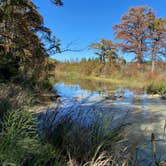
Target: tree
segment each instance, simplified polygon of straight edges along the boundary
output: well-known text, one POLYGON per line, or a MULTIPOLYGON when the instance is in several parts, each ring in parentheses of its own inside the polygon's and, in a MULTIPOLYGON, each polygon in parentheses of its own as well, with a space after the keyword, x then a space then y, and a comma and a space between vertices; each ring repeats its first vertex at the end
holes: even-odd
POLYGON ((110 40, 107 40, 103 38, 99 41, 101 42, 95 42, 90 45, 90 48, 92 48, 96 50, 95 55, 96 53, 99 57, 100 63, 105 63, 107 59, 108 59, 110 63, 116 62, 115 61, 118 57, 117 52, 116 54, 117 49, 115 44, 110 40))
MULTIPOLYGON (((7 74, 5 73, 9 68, 13 68, 18 72, 22 71, 21 74, 24 78, 31 69, 32 77, 37 80, 40 76, 41 70, 45 65, 47 61, 46 59, 51 51, 55 50, 54 52, 59 50, 59 41, 52 37, 50 29, 44 26, 43 18, 37 10, 37 8, 33 2, 29 0, 1 0, 0 9, 0 59, 0 65, 1 71, 6 71, 4 72, 0 73, 2 76, 7 74)), ((54 1, 57 2, 59 6, 61 1, 54 1)), ((13 74, 9 72, 9 77, 13 74)))
POLYGON ((147 31, 147 27, 148 21, 147 14, 149 9, 145 6, 141 6, 137 7, 134 7, 130 8, 128 12, 122 16, 122 23, 114 25, 113 27, 114 31, 115 29, 116 39, 120 39, 119 46, 122 50, 124 52, 130 53, 134 53, 135 55, 135 60, 139 63, 137 64, 142 64, 143 62, 143 57, 144 53, 148 50, 146 40, 148 38, 147 31))
POLYGON ((166 57, 166 49, 165 51, 166 45, 166 19, 164 18, 156 18, 155 14, 153 10, 150 10, 148 14, 149 20, 148 30, 149 38, 149 48, 151 56, 151 60, 152 64, 151 71, 153 73, 155 69, 155 64, 158 58, 166 57))

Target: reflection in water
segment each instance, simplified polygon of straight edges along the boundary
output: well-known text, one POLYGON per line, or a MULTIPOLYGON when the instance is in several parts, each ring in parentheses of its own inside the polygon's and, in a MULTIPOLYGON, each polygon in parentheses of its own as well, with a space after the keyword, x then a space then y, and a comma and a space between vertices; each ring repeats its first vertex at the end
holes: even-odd
POLYGON ((87 81, 81 84, 67 84, 60 82, 54 85, 54 87, 58 92, 61 97, 61 102, 60 106, 61 112, 61 116, 64 115, 70 110, 72 110, 73 117, 81 111, 81 116, 84 116, 85 122, 83 123, 90 123, 88 119, 96 118, 99 116, 108 119, 108 117, 114 117, 113 121, 115 126, 120 122, 124 121, 124 122, 132 124, 125 130, 130 131, 129 136, 131 142, 134 142, 139 139, 140 142, 142 142, 142 146, 138 147, 138 151, 139 151, 147 158, 151 158, 151 142, 150 144, 151 133, 155 134, 157 138, 157 146, 158 154, 161 155, 161 159, 164 160, 166 159, 166 137, 164 134, 164 126, 166 118, 166 100, 162 100, 159 98, 154 98, 148 95, 144 92, 140 92, 132 90, 120 88, 113 90, 112 84, 107 84, 101 83, 96 85, 96 90, 94 83, 92 87, 92 84, 87 81))
POLYGON ((117 84, 108 82, 94 81, 87 79, 71 79, 63 77, 58 77, 57 80, 58 78, 57 82, 62 82, 66 84, 67 85, 78 85, 83 89, 84 89, 92 91, 97 91, 95 90, 101 91, 105 91, 112 90, 118 87, 118 85, 117 84))
POLYGON ((57 91, 58 93, 61 97, 63 99, 67 98, 68 99, 75 99, 79 100, 88 99, 86 98, 93 100, 91 99, 95 99, 95 102, 98 98, 100 99, 105 96, 108 95, 103 91, 93 91, 81 89, 81 88, 78 84, 76 85, 67 85, 63 83, 58 83, 54 85, 54 87, 57 91))

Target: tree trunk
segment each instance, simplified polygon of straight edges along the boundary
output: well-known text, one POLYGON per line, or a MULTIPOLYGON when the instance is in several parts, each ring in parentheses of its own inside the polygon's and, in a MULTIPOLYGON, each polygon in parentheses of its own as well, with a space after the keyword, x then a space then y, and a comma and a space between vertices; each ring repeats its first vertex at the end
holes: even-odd
POLYGON ((152 59, 152 63, 151 70, 152 74, 155 70, 155 61, 156 60, 152 59))
POLYGON ((156 58, 157 50, 157 46, 156 45, 158 44, 155 44, 152 52, 152 57, 151 62, 152 60, 151 67, 151 72, 153 73, 155 70, 155 66, 156 58))
POLYGON ((137 55, 137 65, 138 69, 141 69, 141 67, 143 63, 142 56, 142 52, 140 50, 137 55))
POLYGON ((155 70, 155 67, 156 55, 154 51, 152 54, 152 58, 151 62, 152 60, 151 69, 152 74, 155 70))

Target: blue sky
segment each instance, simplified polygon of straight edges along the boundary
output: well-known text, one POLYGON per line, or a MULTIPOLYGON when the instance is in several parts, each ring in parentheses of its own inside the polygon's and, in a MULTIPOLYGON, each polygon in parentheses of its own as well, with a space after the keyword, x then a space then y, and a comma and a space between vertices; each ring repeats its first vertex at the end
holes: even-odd
MULTIPOLYGON (((61 7, 57 7, 52 4, 49 0, 33 0, 37 6, 39 11, 43 15, 45 24, 47 26, 52 30, 54 35, 60 39, 62 44, 62 48, 66 46, 68 43, 73 42, 72 49, 79 49, 86 48, 91 42, 99 41, 101 37, 105 37, 106 39, 110 39, 114 40, 114 37, 112 27, 114 24, 119 23, 122 15, 127 12, 130 7, 142 5, 146 5, 152 7, 156 11, 156 15, 162 17, 166 17, 166 0, 63 0, 65 6, 61 7)), ((67 52, 60 54, 53 55, 53 57, 59 60, 72 59, 76 59, 76 58, 80 59, 84 57, 88 58, 89 57, 93 57, 95 56, 92 50, 85 50, 81 52, 67 52)), ((121 52, 120 55, 125 57, 128 60, 132 60, 133 56, 129 54, 123 55, 121 52)))

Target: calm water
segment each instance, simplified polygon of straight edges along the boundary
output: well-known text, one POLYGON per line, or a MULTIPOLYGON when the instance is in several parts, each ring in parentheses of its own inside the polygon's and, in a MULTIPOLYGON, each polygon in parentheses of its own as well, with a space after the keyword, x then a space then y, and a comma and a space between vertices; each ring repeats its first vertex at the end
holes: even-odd
POLYGON ((163 100, 158 97, 147 95, 145 91, 140 90, 136 90, 124 88, 119 88, 112 84, 108 83, 95 82, 79 80, 78 81, 64 82, 62 81, 55 84, 54 87, 57 91, 61 98, 59 102, 59 106, 61 110, 61 116, 66 114, 70 111, 72 111, 73 117, 81 112, 81 116, 84 116, 84 123, 86 124, 90 123, 91 119, 100 117, 105 121, 112 121, 110 128, 115 126, 120 123, 129 123, 128 127, 125 128, 128 133, 128 137, 130 141, 134 143, 139 140, 142 146, 138 147, 138 151, 142 151, 142 154, 146 154, 146 158, 147 157, 151 158, 151 143, 150 141, 152 132, 156 135, 158 156, 161 160, 166 160, 166 137, 165 133, 166 123, 166 100, 163 100))

